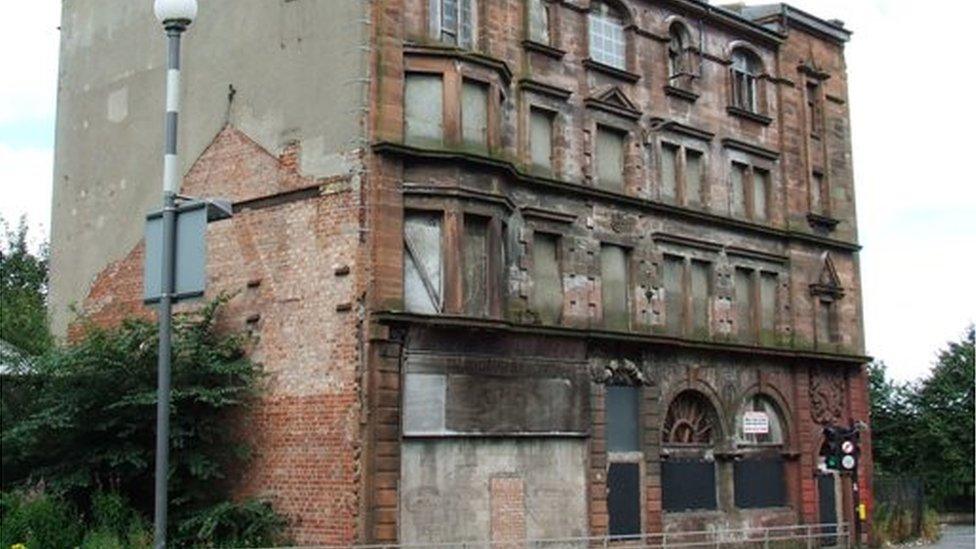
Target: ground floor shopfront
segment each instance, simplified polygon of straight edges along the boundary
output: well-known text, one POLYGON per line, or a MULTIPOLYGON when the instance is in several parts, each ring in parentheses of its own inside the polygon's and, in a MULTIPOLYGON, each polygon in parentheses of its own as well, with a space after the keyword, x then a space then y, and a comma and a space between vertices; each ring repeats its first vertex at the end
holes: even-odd
MULTIPOLYGON (((397 407, 382 414, 396 431, 396 445, 378 443, 387 456, 373 461, 381 491, 389 502, 389 512, 374 505, 374 527, 394 526, 399 543, 472 542, 604 536, 844 522, 852 519, 851 481, 823 472, 820 458, 823 425, 867 419, 861 366, 825 357, 799 356, 743 349, 711 349, 673 343, 616 339, 611 333, 529 333, 500 325, 461 326, 441 321, 434 325, 400 317, 391 330, 399 350, 383 352, 381 361, 398 387, 397 407), (765 418, 765 428, 744 428, 745 416, 765 418)), ((871 496, 869 489, 862 489, 862 500, 871 496)), ((376 433, 392 433, 380 425, 376 433)))

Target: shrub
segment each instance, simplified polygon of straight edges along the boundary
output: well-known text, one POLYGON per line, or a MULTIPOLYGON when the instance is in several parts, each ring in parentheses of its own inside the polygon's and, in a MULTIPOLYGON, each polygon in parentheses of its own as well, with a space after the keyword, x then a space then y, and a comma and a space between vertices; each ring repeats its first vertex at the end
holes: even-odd
POLYGON ((2 516, 0 516, 0 546, 7 547, 16 544, 23 544, 29 549, 68 548, 77 546, 82 539, 83 525, 80 517, 72 506, 61 498, 40 492, 30 494, 18 493, 3 494, 2 516))
POLYGON ((283 542, 283 533, 287 522, 276 513, 269 502, 258 500, 249 500, 241 503, 223 502, 197 513, 192 517, 180 523, 175 541, 179 545, 185 545, 211 547, 264 547, 273 546, 283 542))

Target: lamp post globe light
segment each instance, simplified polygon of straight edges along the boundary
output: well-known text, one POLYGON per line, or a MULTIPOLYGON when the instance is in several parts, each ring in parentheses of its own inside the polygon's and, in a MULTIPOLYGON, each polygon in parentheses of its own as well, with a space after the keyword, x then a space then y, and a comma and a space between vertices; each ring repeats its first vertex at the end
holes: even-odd
POLYGON ((154 0, 154 13, 165 29, 168 44, 167 53, 166 100, 163 183, 161 282, 158 309, 159 337, 155 482, 154 545, 155 549, 163 549, 166 545, 168 495, 169 443, 170 420, 172 307, 175 293, 175 265, 177 198, 179 183, 179 167, 177 147, 177 131, 180 89, 180 36, 192 22, 197 13, 197 0, 154 0))

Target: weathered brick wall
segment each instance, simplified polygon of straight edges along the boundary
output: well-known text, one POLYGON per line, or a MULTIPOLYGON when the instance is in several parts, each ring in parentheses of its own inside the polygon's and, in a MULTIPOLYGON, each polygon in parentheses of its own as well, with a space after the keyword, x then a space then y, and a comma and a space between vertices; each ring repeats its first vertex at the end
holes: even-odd
MULTIPOLYGON (((195 196, 221 196, 234 200, 237 210, 233 219, 211 224, 208 229, 207 298, 226 293, 232 296, 220 320, 222 329, 251 331, 257 338, 251 355, 268 372, 266 390, 252 412, 242 417, 236 428, 251 438, 255 457, 246 469, 227 473, 237 484, 236 495, 267 497, 291 520, 290 532, 297 543, 346 544, 357 538, 361 488, 360 367, 364 346, 360 319, 362 287, 358 179, 353 172, 315 181, 297 172, 300 151, 297 144, 288 147, 280 158, 273 156, 232 127, 223 129, 185 177, 182 193, 195 196)), ((143 245, 139 246, 123 261, 104 270, 82 308, 90 320, 106 326, 130 314, 151 315, 151 311, 141 305, 143 245)), ((177 307, 182 310, 197 306, 188 302, 177 307)))

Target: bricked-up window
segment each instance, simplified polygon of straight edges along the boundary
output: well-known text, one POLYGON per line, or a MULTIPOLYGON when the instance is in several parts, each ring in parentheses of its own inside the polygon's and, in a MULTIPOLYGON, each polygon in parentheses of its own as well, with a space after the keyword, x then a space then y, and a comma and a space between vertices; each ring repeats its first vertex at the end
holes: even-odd
POLYGON ((406 311, 430 314, 442 312, 443 278, 443 268, 441 240, 441 213, 406 212, 404 222, 404 303, 406 311))
POLYGON ((698 260, 691 260, 691 303, 693 336, 702 337, 709 335, 709 301, 711 294, 711 263, 698 260))
POLYGON ((487 146, 489 85, 481 82, 465 79, 462 85, 461 111, 462 129, 462 139, 465 144, 483 147, 487 146))
POLYGON ((530 122, 529 141, 530 157, 532 165, 547 170, 551 170, 553 165, 552 158, 553 154, 552 139, 555 114, 550 111, 533 107, 530 111, 530 122))
POLYGON ((473 48, 476 38, 476 27, 477 8, 476 0, 429 0, 430 27, 432 36, 436 39, 466 48, 473 48))
POLYGON ((806 87, 808 128, 811 137, 819 138, 823 131, 823 106, 821 98, 821 94, 820 85, 815 82, 808 82, 806 87))
POLYGON ((405 79, 404 102, 404 132, 406 141, 441 142, 443 137, 443 81, 440 75, 413 73, 408 73, 405 79))
POLYGON ((734 272, 734 283, 736 318, 737 332, 739 340, 747 342, 753 341, 755 337, 754 313, 753 270, 737 267, 734 272))
POLYGON ((601 246, 600 253, 601 267, 602 302, 604 326, 611 329, 625 330, 629 328, 628 281, 628 255, 627 250, 619 246, 605 244, 601 246))
POLYGON ((619 12, 605 2, 592 2, 589 15, 589 54, 592 60, 619 69, 626 69, 626 39, 624 29, 624 18, 619 12))
POLYGON ((563 304, 563 298, 562 279, 559 262, 559 237, 555 235, 536 232, 533 238, 533 261, 532 278, 533 288, 530 303, 532 308, 543 323, 558 323, 561 317, 563 304))
POLYGON ((624 150, 625 134, 617 130, 598 125, 596 135, 596 154, 597 182, 600 187, 618 192, 622 192, 624 188, 624 150))
POLYGON ((665 254, 663 266, 663 277, 666 308, 665 313, 667 331, 672 334, 683 334, 684 318, 684 258, 665 254))
POLYGON ((759 96, 758 79, 763 70, 761 61, 754 53, 743 48, 733 50, 732 57, 731 75, 732 83, 732 101, 733 105, 744 110, 759 113, 759 96))
POLYGON ((487 316, 489 311, 489 289, 491 285, 489 258, 489 219, 480 216, 466 215, 464 219, 463 264, 463 278, 464 298, 463 309, 466 314, 473 316, 487 316))
POLYGON ((550 26, 550 6, 543 0, 527 0, 528 18, 528 40, 543 44, 550 45, 551 41, 550 26))
POLYGON ((605 395, 606 421, 606 446, 608 454, 607 499, 610 536, 638 535, 641 530, 641 486, 640 463, 642 459, 640 449, 640 416, 639 409, 640 389, 632 386, 607 386, 605 395))

